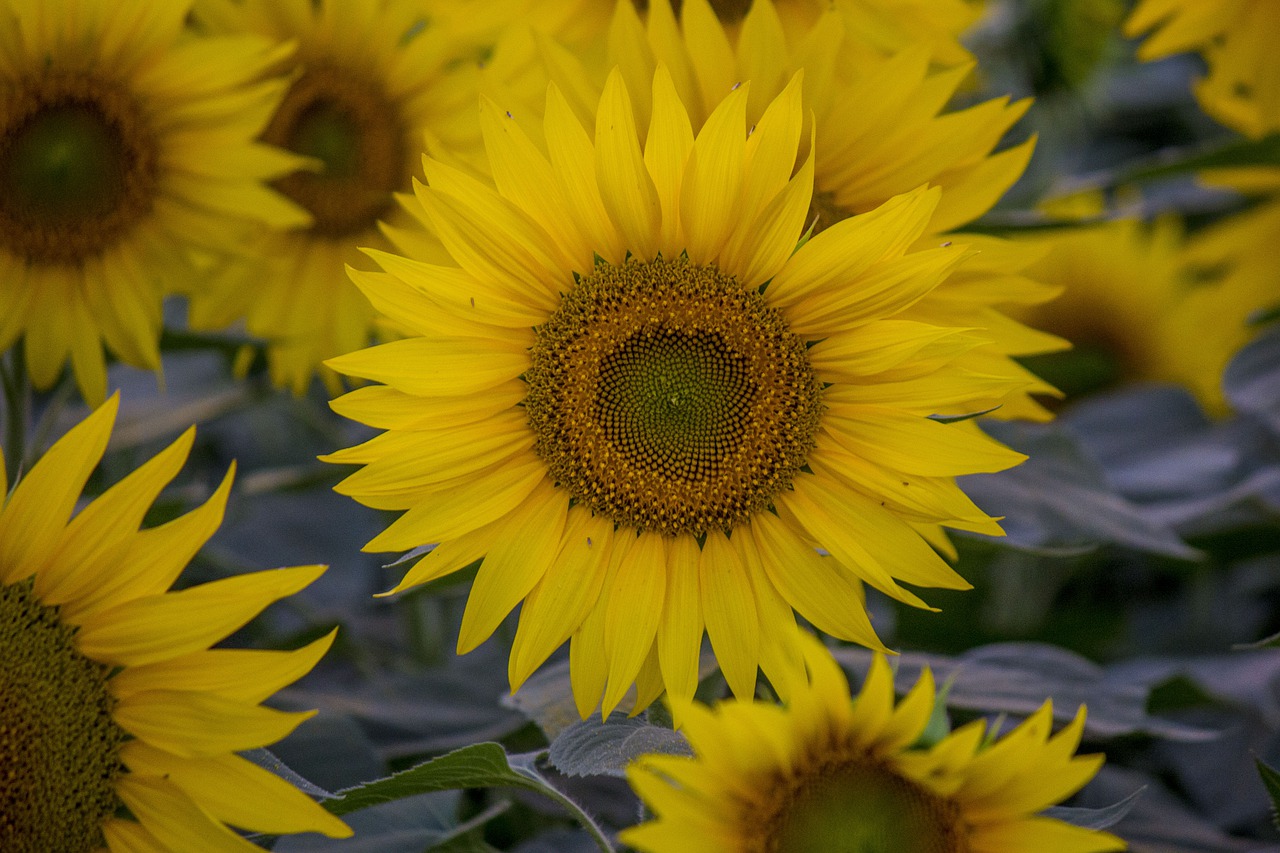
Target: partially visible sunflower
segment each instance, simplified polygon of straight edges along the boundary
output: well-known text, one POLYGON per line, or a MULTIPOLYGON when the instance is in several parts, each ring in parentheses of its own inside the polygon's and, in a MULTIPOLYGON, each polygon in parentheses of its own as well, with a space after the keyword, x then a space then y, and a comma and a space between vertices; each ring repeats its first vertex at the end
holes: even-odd
POLYGON ((1141 0, 1124 25, 1124 33, 1131 38, 1147 34, 1136 55, 1145 62, 1192 50, 1203 54, 1209 74, 1195 86, 1196 96, 1204 110, 1221 123, 1256 139, 1280 129, 1280 68, 1274 60, 1274 46, 1280 38, 1280 5, 1271 0, 1141 0))
POLYGON ((489 53, 503 26, 520 15, 531 26, 565 27, 578 36, 599 28, 584 11, 600 0, 582 0, 570 7, 541 0, 457 3, 393 0, 196 0, 197 21, 204 30, 296 42, 298 50, 273 71, 290 75, 293 82, 263 132, 264 141, 312 159, 311 165, 276 181, 276 187, 310 214, 312 222, 285 233, 264 234, 243 263, 227 264, 212 284, 190 289, 192 327, 204 330, 221 329, 244 316, 249 333, 266 340, 271 382, 301 394, 317 372, 335 394, 340 388, 336 375, 321 366, 322 360, 367 345, 374 330, 374 313, 346 276, 344 266, 369 267, 361 247, 391 249, 388 236, 440 261, 447 257, 434 239, 397 205, 394 194, 409 191, 425 146, 463 168, 474 169, 484 158, 475 111, 489 53), (584 12, 569 20, 567 8, 584 12))
POLYGON ((154 498, 181 467, 192 444, 193 430, 71 517, 82 488, 106 446, 118 405, 115 396, 57 442, 19 483, 0 509, 0 742, 0 847, 12 853, 85 853, 96 850, 139 852, 260 850, 227 827, 277 834, 316 831, 335 837, 351 835, 346 826, 284 780, 235 755, 279 740, 312 714, 282 712, 259 705, 266 697, 310 671, 332 643, 333 633, 291 653, 208 648, 274 602, 309 585, 325 568, 308 566, 238 576, 173 592, 167 591, 186 564, 218 527, 230 487, 231 473, 204 506, 158 527, 138 529, 154 498))
POLYGON ((1254 276, 1227 275, 1262 233, 1280 234, 1280 220, 1273 210, 1268 226, 1264 208, 1243 217, 1232 217, 1188 245, 1179 222, 1167 217, 1148 224, 1129 217, 1029 236, 1028 242, 1048 250, 1027 272, 1063 289, 1061 297, 1035 308, 1028 321, 1071 340, 1081 351, 1097 353, 1113 363, 1117 380, 1169 382, 1189 388, 1209 413, 1224 414, 1227 406, 1221 389, 1221 375, 1229 359, 1249 339, 1248 316, 1271 300, 1280 303, 1280 286, 1275 284, 1274 266, 1254 265, 1254 276), (1262 270, 1273 271, 1269 282, 1262 270))
POLYGON ((262 184, 297 167, 298 159, 254 141, 283 94, 283 80, 261 80, 263 71, 288 51, 261 38, 192 38, 182 30, 191 2, 156 3, 149 0, 99 0, 39 2, 0 0, 0 350, 22 338, 27 368, 36 388, 52 387, 69 359, 83 398, 96 404, 106 397, 105 346, 119 360, 144 369, 158 370, 162 293, 195 276, 192 251, 217 254, 233 251, 248 230, 304 224, 307 214, 262 184))
POLYGON ((883 656, 876 655, 860 693, 852 703, 845 675, 827 651, 811 638, 804 649, 809 678, 800 678, 786 706, 730 699, 713 710, 690 702, 682 706, 683 727, 695 756, 644 755, 627 767, 628 780, 656 818, 622 832, 622 841, 646 853, 906 853, 1101 853, 1126 849, 1123 841, 1108 833, 1088 830, 1036 814, 1079 790, 1103 765, 1102 755, 1075 756, 1086 716, 1083 706, 1069 725, 1053 736, 1050 702, 993 744, 982 719, 963 726, 931 746, 918 746, 935 703, 934 682, 927 668, 909 694, 895 706, 892 676, 883 656))
POLYGON ((628 3, 619 4, 610 29, 604 63, 579 62, 567 52, 547 46, 549 72, 585 123, 592 121, 596 100, 607 74, 616 65, 633 93, 637 125, 646 127, 652 106, 645 88, 658 62, 666 63, 696 131, 728 89, 743 81, 751 81, 747 123, 754 124, 796 71, 803 69, 805 118, 812 113, 815 138, 814 190, 808 219, 820 230, 926 183, 941 188, 939 205, 917 239, 917 248, 935 247, 949 238, 975 247, 975 257, 942 285, 906 311, 904 318, 980 328, 989 340, 961 357, 975 373, 1019 379, 1005 394, 966 401, 972 411, 994 409, 993 416, 1044 420, 1050 416, 1030 395, 1055 393, 1054 389, 1026 371, 1012 357, 1064 349, 1065 342, 1009 319, 1002 307, 1041 302, 1055 291, 1023 275, 1033 255, 1009 242, 988 236, 946 234, 986 213, 1023 172, 1035 141, 1030 140, 997 152, 995 147, 1030 105, 1000 97, 956 112, 945 108, 971 66, 932 71, 928 46, 916 42, 889 57, 867 47, 865 31, 854 28, 846 14, 830 9, 797 32, 788 32, 780 16, 786 4, 769 0, 757 1, 734 32, 720 24, 707 0, 686 0, 678 24, 668 0, 655 0, 643 22, 628 3))
POLYGON ((900 584, 968 588, 925 540, 947 547, 940 525, 995 534, 1000 528, 957 489, 953 475, 1006 468, 1023 459, 967 423, 943 424, 927 416, 978 396, 1002 392, 1018 379, 972 373, 963 358, 986 337, 962 326, 904 316, 971 256, 960 244, 909 252, 934 212, 939 192, 921 189, 834 225, 800 245, 813 186, 813 157, 796 163, 803 121, 799 74, 748 130, 749 83, 730 91, 696 134, 670 74, 661 65, 650 81, 651 120, 643 147, 624 77, 611 74, 595 113, 593 141, 555 84, 548 89, 543 155, 511 112, 488 100, 481 117, 497 190, 431 158, 416 195, 454 259, 450 266, 371 251, 384 273, 351 273, 377 309, 418 336, 332 359, 338 372, 379 382, 333 401, 337 412, 387 431, 367 443, 331 454, 326 461, 363 465, 336 488, 369 506, 406 512, 365 548, 376 551, 440 544, 410 570, 397 591, 448 574, 483 558, 463 619, 458 650, 465 653, 487 638, 517 604, 524 602, 509 665, 514 688, 569 637, 574 694, 584 717, 602 700, 606 714, 638 678, 640 708, 663 691, 692 696, 704 627, 735 693, 752 695, 758 667, 774 672, 795 654, 793 608, 828 633, 880 649, 861 601, 863 581, 912 606, 924 603, 900 584))
MULTIPOLYGON (((923 45, 928 47, 933 62, 942 67, 951 67, 971 63, 974 57, 959 41, 960 35, 974 24, 981 15, 982 3, 969 0, 775 0, 777 11, 789 36, 801 36, 829 10, 837 12, 843 20, 847 31, 859 34, 858 40, 849 44, 850 51, 843 57, 847 61, 862 61, 892 55, 907 47, 923 45)), ((742 22, 752 5, 752 0, 709 0, 710 5, 721 22, 731 29, 742 22)), ((641 11, 648 10, 649 0, 637 0, 634 5, 641 11)), ((678 14, 684 4, 681 0, 670 0, 671 6, 678 14)))

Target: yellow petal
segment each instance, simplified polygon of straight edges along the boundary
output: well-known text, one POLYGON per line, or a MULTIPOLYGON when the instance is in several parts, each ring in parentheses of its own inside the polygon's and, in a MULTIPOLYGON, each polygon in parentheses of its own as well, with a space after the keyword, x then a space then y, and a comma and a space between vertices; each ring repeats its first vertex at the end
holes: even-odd
POLYGON ((201 758, 180 757, 137 740, 124 744, 120 751, 121 759, 133 774, 162 778, 180 790, 219 820, 246 830, 276 834, 316 832, 335 838, 351 837, 352 829, 282 778, 235 755, 220 755, 201 758))
POLYGON ((635 120, 626 86, 620 72, 615 68, 608 78, 598 108, 595 131, 595 166, 600 195, 610 218, 622 235, 627 249, 640 260, 650 260, 656 256, 661 222, 661 207, 656 189, 643 160, 635 120))
POLYGON ((156 662, 206 648, 241 627, 272 603, 304 588, 325 572, 325 566, 302 566, 230 577, 179 591, 135 599, 94 614, 81 625, 76 637, 77 648, 86 656, 108 664, 126 666, 156 662))
POLYGON ((257 748, 279 741, 316 712, 291 713, 243 703, 210 694, 169 691, 151 691, 120 698, 113 712, 113 718, 126 731, 145 742, 177 755, 187 757, 209 756, 257 748))
POLYGON ((697 135, 687 163, 681 190, 681 225, 690 261, 705 266, 715 261, 737 222, 738 206, 742 197, 746 140, 745 112, 749 83, 743 83, 720 102, 697 135))
POLYGON ((613 540, 612 522, 594 515, 582 504, 569 509, 561 551, 543 577, 525 598, 509 661, 509 678, 513 692, 561 645, 576 631, 592 608, 598 606, 613 540))
POLYGON ((699 563, 699 573, 702 601, 702 610, 710 640, 727 682, 737 697, 746 700, 754 695, 759 659, 759 625, 753 593, 746 572, 725 535, 716 529, 707 533, 699 563))
POLYGON ((214 694, 228 699, 249 703, 259 703, 312 670, 332 645, 337 633, 336 628, 330 633, 295 651, 266 651, 235 649, 215 649, 196 652, 151 664, 125 667, 111 679, 112 694, 121 697, 152 690, 174 690, 214 694))
POLYGON ((652 646, 661 617, 665 598, 667 550, 664 537, 659 534, 644 532, 622 558, 607 593, 604 639, 605 654, 608 660, 609 676, 603 700, 602 712, 606 717, 615 708, 634 681, 652 646))
POLYGON ((698 682, 700 653, 704 628, 698 566, 701 551, 694 536, 686 534, 674 537, 669 549, 667 564, 667 592, 661 620, 658 627, 656 643, 663 677, 670 695, 679 700, 692 700, 698 682))
POLYGON ((113 396, 65 435, 49 449, 16 486, 0 514, 0 582, 11 584, 27 578, 44 567, 63 535, 72 510, 90 473, 99 461, 106 446, 118 407, 118 396, 113 396))
POLYGON ((661 210, 661 231, 659 249, 665 258, 676 258, 684 250, 679 215, 681 191, 685 166, 694 141, 690 120, 665 64, 660 64, 653 78, 653 109, 644 151, 644 160, 657 192, 661 210))
POLYGON ((125 774, 115 782, 115 790, 123 803, 165 850, 207 851, 211 853, 252 853, 261 849, 235 833, 203 811, 196 803, 170 783, 161 779, 125 774))
POLYGON ((502 532, 492 543, 476 576, 462 619, 457 646, 459 654, 466 654, 487 639, 507 615, 543 576, 559 552, 568 509, 568 494, 543 479, 504 523, 502 532))

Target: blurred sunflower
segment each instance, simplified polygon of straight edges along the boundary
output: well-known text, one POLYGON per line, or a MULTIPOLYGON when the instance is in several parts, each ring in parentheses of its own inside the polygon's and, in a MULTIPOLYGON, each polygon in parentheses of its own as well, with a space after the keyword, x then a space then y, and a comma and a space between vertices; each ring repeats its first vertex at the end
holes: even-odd
MULTIPOLYGON (((584 122, 590 122, 601 85, 610 69, 618 67, 634 93, 637 122, 644 127, 651 113, 646 84, 659 60, 667 64, 696 131, 726 92, 740 81, 752 82, 747 121, 753 125, 797 70, 804 70, 805 119, 812 113, 815 136, 814 189, 808 220, 820 230, 849 216, 874 209, 892 197, 927 183, 942 188, 940 203, 917 240, 919 248, 934 247, 948 239, 943 233, 959 228, 987 212, 1022 173, 1031 155, 1034 139, 997 152, 995 147, 1030 105, 999 98, 951 112, 945 108, 972 66, 933 70, 930 47, 919 42, 886 57, 843 11, 829 10, 798 32, 789 32, 780 16, 785 4, 767 0, 756 1, 735 33, 718 22, 707 0, 686 0, 678 24, 667 0, 651 3, 643 23, 629 4, 619 4, 607 38, 608 52, 604 63, 583 62, 547 44, 549 71, 584 122)), ((945 283, 908 309, 903 318, 982 329, 989 341, 961 356, 975 373, 1019 379, 1000 395, 984 395, 958 403, 947 414, 992 410, 995 417, 1046 420, 1050 415, 1030 395, 1057 393, 1012 358, 1066 348, 1066 342, 1013 321, 1002 307, 1041 302, 1056 292, 1023 274, 1034 255, 1008 241, 981 235, 947 235, 975 247, 975 257, 945 283)))
MULTIPOLYGON (((1280 302, 1280 287, 1266 281, 1260 269, 1254 276, 1225 276, 1225 271, 1239 260, 1266 223, 1234 217, 1188 245, 1179 222, 1166 217, 1148 225, 1131 217, 1037 234, 1027 240, 1047 252, 1027 273, 1063 289, 1060 298, 1036 308, 1027 320, 1071 340, 1080 352, 1108 360, 1114 378, 1123 381, 1171 382, 1189 388, 1208 412, 1225 415, 1226 403, 1221 387, 1222 373, 1229 359, 1249 339, 1248 315, 1266 305, 1268 290, 1272 300, 1280 302)), ((1280 223, 1273 212, 1271 229, 1280 234, 1280 223)))
MULTIPOLYGON (((465 143, 468 131, 453 119, 474 110, 474 95, 455 83, 444 67, 459 56, 436 29, 424 26, 420 4, 383 0, 344 2, 300 0, 196 0, 196 22, 205 31, 297 43, 297 51, 271 69, 291 79, 283 100, 264 126, 263 141, 311 159, 309 168, 300 168, 276 181, 274 186, 309 213, 311 221, 287 232, 262 234, 245 258, 222 266, 212 282, 190 289, 190 325, 197 330, 219 330, 244 317, 249 333, 266 340, 271 382, 301 394, 325 358, 368 344, 374 313, 345 276, 344 265, 360 263, 359 246, 389 247, 377 224, 397 211, 392 193, 408 189, 428 129, 438 138, 465 143)), ((340 388, 333 374, 321 372, 332 392, 340 388)))
POLYGON ((1141 0, 1125 23, 1123 32, 1130 38, 1148 35, 1136 52, 1140 60, 1149 61, 1192 50, 1203 54, 1209 73, 1194 88, 1203 110, 1220 122, 1255 139, 1280 129, 1280 68, 1274 60, 1274 45, 1280 38, 1280 5, 1271 0, 1141 0))
POLYGON ((364 465, 336 488, 373 508, 408 511, 365 547, 376 552, 441 543, 406 575, 398 591, 483 560, 460 627, 459 652, 477 647, 523 598, 524 603, 509 665, 514 688, 570 636, 574 694, 585 717, 602 697, 606 714, 639 677, 639 708, 667 689, 678 697, 692 696, 704 626, 735 693, 752 696, 758 666, 772 673, 797 654, 792 607, 827 633, 880 649, 861 601, 863 581, 912 606, 924 603, 898 582, 955 589, 969 587, 921 538, 946 546, 940 525, 997 534, 1000 528, 958 491, 953 475, 1007 468, 1024 458, 985 437, 971 422, 943 424, 927 416, 977 394, 1002 391, 1013 379, 971 374, 961 356, 985 340, 968 328, 904 319, 904 311, 944 281, 970 254, 959 244, 909 252, 935 209, 939 192, 921 189, 835 225, 799 246, 813 186, 813 157, 796 164, 803 115, 799 74, 747 132, 748 83, 729 93, 696 134, 665 65, 652 77, 651 119, 643 148, 624 77, 612 74, 600 99, 593 142, 557 86, 548 88, 543 155, 508 111, 487 101, 480 116, 497 190, 433 159, 417 196, 457 264, 449 267, 372 251, 384 273, 351 273, 378 310, 420 336, 332 359, 338 372, 382 382, 335 400, 337 412, 387 431, 364 444, 329 455, 326 461, 364 465))
MULTIPOLYGON (((266 340, 271 381, 300 395, 318 372, 333 394, 341 390, 336 375, 321 366, 323 359, 366 346, 374 330, 374 313, 346 276, 344 266, 368 267, 360 247, 391 249, 388 237, 426 257, 448 258, 436 240, 396 203, 394 194, 409 191, 424 147, 466 169, 485 162, 475 112, 484 64, 503 25, 521 14, 530 26, 572 26, 591 32, 591 16, 584 13, 566 21, 564 5, 535 0, 509 0, 503 3, 424 3, 413 0, 196 0, 197 20, 204 29, 218 33, 253 34, 298 44, 297 52, 274 69, 293 80, 261 137, 267 142, 311 159, 311 164, 277 181, 275 187, 311 214, 311 224, 285 233, 263 234, 248 263, 227 264, 212 284, 191 290, 190 323, 199 330, 221 329, 244 316, 249 333, 266 340)), ((582 11, 600 0, 581 0, 572 7, 582 11)))
POLYGON ((137 529, 154 498, 182 465, 192 444, 193 430, 70 518, 81 490, 107 443, 118 404, 115 396, 53 446, 18 484, 0 510, 0 759, 0 848, 18 853, 95 851, 259 850, 226 826, 274 834, 314 831, 340 838, 351 830, 290 784, 234 754, 278 741, 311 715, 261 708, 264 698, 308 672, 331 645, 332 634, 292 653, 208 649, 272 603, 303 588, 322 573, 323 567, 307 566, 233 577, 174 592, 167 591, 187 562, 218 527, 230 486, 231 473, 204 506, 156 528, 137 529))
POLYGON ((297 168, 298 159, 255 142, 282 93, 283 81, 257 81, 285 52, 263 39, 194 39, 182 31, 190 2, 155 3, 148 0, 86 0, 80 3, 0 1, 0 350, 22 337, 27 369, 37 389, 52 387, 69 358, 82 396, 99 403, 106 395, 104 344, 119 360, 144 369, 158 370, 162 292, 194 277, 192 250, 216 254, 231 251, 250 228, 295 226, 306 221, 306 213, 260 183, 297 168))
POLYGON ((1083 829, 1036 814, 1080 789, 1103 765, 1103 755, 1074 756, 1084 727, 1084 707, 1064 730, 1051 736, 1052 712, 1048 702, 1020 725, 990 745, 984 720, 968 723, 930 747, 913 747, 923 735, 936 699, 933 681, 928 669, 903 700, 895 706, 892 675, 883 657, 876 655, 859 696, 851 702, 846 678, 829 653, 811 638, 804 650, 809 676, 792 690, 788 708, 761 702, 727 700, 713 710, 689 702, 681 716, 695 756, 648 755, 628 766, 628 780, 656 818, 622 833, 624 843, 648 853, 829 853, 833 851, 865 851, 869 853, 1099 853, 1126 849, 1123 841, 1107 833, 1083 829))

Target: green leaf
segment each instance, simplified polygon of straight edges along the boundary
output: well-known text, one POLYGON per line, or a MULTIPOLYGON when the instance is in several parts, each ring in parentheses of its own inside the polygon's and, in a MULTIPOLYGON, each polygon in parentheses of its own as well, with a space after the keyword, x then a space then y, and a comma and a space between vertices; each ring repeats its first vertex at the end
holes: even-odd
POLYGON ((1279 632, 1251 643, 1238 644, 1231 647, 1235 650, 1250 650, 1266 648, 1280 648, 1280 632, 1279 632))
POLYGON ((339 792, 337 796, 322 803, 330 812, 339 816, 364 808, 409 796, 435 791, 471 788, 503 786, 517 787, 544 793, 545 783, 512 769, 503 746, 496 743, 481 743, 460 749, 387 777, 339 792))
POLYGON ((670 754, 690 756, 693 752, 684 736, 674 730, 653 725, 643 720, 616 714, 603 722, 595 717, 573 723, 558 735, 550 746, 549 761, 564 774, 575 776, 607 775, 620 777, 625 776, 625 767, 638 757, 645 754, 670 754))
POLYGON ((929 720, 914 746, 918 748, 928 748, 940 742, 950 734, 951 726, 947 708, 947 701, 956 676, 952 673, 937 691, 929 720))
POLYGON ((1280 772, 1258 759, 1255 760, 1257 768, 1272 804, 1272 820, 1277 829, 1280 829, 1280 772))
POLYGON ((567 809, 593 837, 600 849, 609 853, 614 849, 598 826, 579 806, 543 779, 535 766, 546 751, 509 756, 500 744, 487 742, 465 747, 387 777, 341 791, 334 798, 322 802, 323 806, 333 814, 340 816, 365 808, 424 793, 457 789, 489 787, 515 787, 535 792, 554 800, 567 809))
POLYGON ((1002 407, 1002 403, 984 410, 954 415, 947 415, 935 414, 928 416, 931 419, 943 423, 955 423, 969 420, 984 416, 991 413, 1002 407))
POLYGON ((1280 166, 1280 134, 1274 134, 1259 140, 1235 141, 1204 151, 1166 153, 1147 163, 1141 163, 1122 174, 1116 183, 1138 182, 1215 168, 1229 168, 1251 166, 1280 166))

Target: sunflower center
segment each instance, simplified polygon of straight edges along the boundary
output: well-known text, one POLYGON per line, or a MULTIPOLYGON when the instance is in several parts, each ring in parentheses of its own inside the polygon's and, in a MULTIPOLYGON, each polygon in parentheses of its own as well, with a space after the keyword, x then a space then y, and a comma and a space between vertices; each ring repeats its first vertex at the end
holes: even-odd
POLYGON ((157 189, 157 142, 131 97, 101 80, 85 75, 50 74, 22 80, 0 103, 0 244, 29 263, 77 263, 109 248, 151 210, 157 189))
POLYGON ((861 761, 814 774, 793 784, 760 833, 761 850, 794 853, 968 853, 969 848, 957 806, 930 793, 886 767, 861 761))
POLYGON ((789 331, 780 313, 716 268, 660 259, 615 266, 601 263, 569 291, 557 312, 538 330, 526 379, 529 389, 525 404, 539 453, 558 482, 575 497, 618 524, 668 534, 703 533, 712 528, 728 530, 769 505, 773 496, 788 486, 812 448, 820 414, 820 387, 809 364, 805 344, 789 331))
POLYGON ((115 793, 114 780, 124 769, 117 753, 126 736, 112 719, 112 701, 107 685, 110 668, 83 656, 74 645, 74 629, 61 621, 58 608, 42 605, 35 596, 31 580, 0 586, 0 741, 0 849, 15 853, 76 852, 96 850, 105 844, 99 825, 122 805, 115 793))
POLYGON ((274 186, 313 214, 312 231, 327 237, 342 237, 368 229, 393 206, 392 192, 407 188, 411 166, 397 109, 375 84, 334 66, 313 65, 291 86, 264 133, 264 141, 320 161, 317 171, 301 170, 274 182, 274 186))

